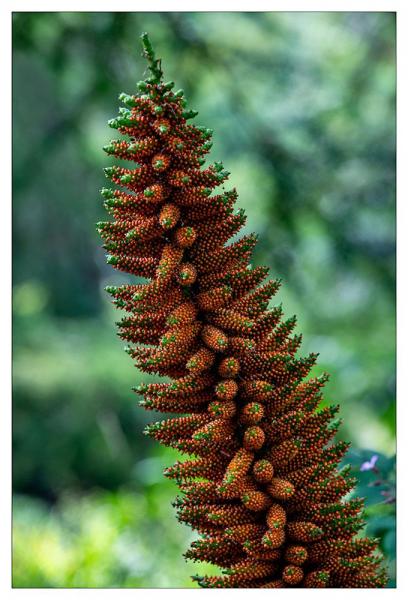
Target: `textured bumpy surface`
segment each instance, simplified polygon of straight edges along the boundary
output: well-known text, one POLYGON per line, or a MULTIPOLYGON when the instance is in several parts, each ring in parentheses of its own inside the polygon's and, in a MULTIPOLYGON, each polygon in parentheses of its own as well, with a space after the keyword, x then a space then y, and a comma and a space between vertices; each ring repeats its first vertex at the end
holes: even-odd
POLYGON ((338 428, 337 405, 318 409, 326 376, 306 379, 317 356, 296 357, 302 337, 293 334, 295 319, 282 320, 281 307, 268 308, 269 301, 279 288, 279 280, 265 281, 267 270, 262 267, 251 268, 249 262, 257 238, 252 234, 227 244, 246 221, 242 211, 234 212, 236 191, 213 192, 229 175, 221 163, 204 164, 211 145, 212 130, 187 123, 197 112, 186 110, 182 91, 173 92, 173 83, 163 83, 160 61, 156 59, 146 33, 141 38, 151 75, 139 83, 137 95, 119 95, 125 106, 109 124, 125 137, 103 148, 109 155, 135 163, 129 168, 114 166, 104 169, 107 177, 123 189, 102 189, 105 205, 114 220, 97 224, 108 252, 108 264, 149 281, 107 288, 115 305, 128 313, 119 323, 119 336, 133 345, 126 349, 139 369, 170 378, 170 382, 143 385, 137 388, 144 409, 181 414, 149 425, 145 432, 160 442, 191 456, 167 469, 165 475, 176 480, 182 493, 175 503, 179 520, 189 524, 201 534, 185 555, 191 559, 221 566, 221 576, 194 577, 202 587, 383 587, 387 580, 377 548, 377 541, 356 535, 362 529, 362 499, 343 499, 354 485, 347 469, 339 470, 337 465, 349 446, 332 440, 338 428))

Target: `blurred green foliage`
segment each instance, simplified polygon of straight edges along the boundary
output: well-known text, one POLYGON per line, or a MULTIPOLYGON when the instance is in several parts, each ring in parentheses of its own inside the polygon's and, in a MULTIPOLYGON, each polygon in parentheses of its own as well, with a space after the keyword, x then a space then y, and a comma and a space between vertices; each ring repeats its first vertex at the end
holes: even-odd
POLYGON ((185 89, 191 107, 200 110, 196 122, 215 129, 211 160, 223 160, 249 218, 245 229, 260 234, 253 264, 268 264, 273 277, 282 277, 284 285, 275 302, 282 302, 286 315, 297 314, 304 339, 302 353, 321 352, 316 372, 330 372, 326 402, 339 402, 344 423, 339 436, 353 443, 352 465, 359 477, 358 493, 368 496, 368 531, 380 537, 393 575, 395 568, 395 506, 379 494, 383 487, 370 485, 373 472, 361 473, 359 467, 370 447, 388 465, 383 476, 391 482, 395 437, 395 15, 389 13, 14 13, 13 20, 13 434, 14 524, 14 586, 19 587, 139 587, 194 586, 187 576, 198 571, 195 565, 185 565, 181 556, 192 536, 188 529, 177 524, 170 503, 176 487, 161 476, 162 467, 172 463, 176 455, 142 436, 143 424, 157 417, 139 409, 130 388, 142 380, 114 335, 115 314, 102 287, 129 280, 106 265, 94 224, 105 217, 97 191, 105 184, 101 168, 109 163, 101 150, 112 134, 105 121, 116 114, 119 91, 133 92, 146 67, 139 48, 139 33, 148 30, 167 77, 185 89))
MULTIPOLYGON (((95 587, 99 588, 110 587, 151 587, 174 588, 191 586, 191 574, 217 573, 217 568, 202 564, 194 565, 188 564, 180 557, 180 549, 194 537, 187 527, 168 517, 168 507, 175 491, 158 483, 146 485, 141 495, 125 488, 115 492, 94 492, 82 497, 72 495, 62 496, 57 506, 50 510, 43 501, 19 496, 15 497, 14 544, 13 568, 15 585, 19 587, 95 587)), ((163 466, 161 461, 154 461, 148 468, 159 468, 163 466)))

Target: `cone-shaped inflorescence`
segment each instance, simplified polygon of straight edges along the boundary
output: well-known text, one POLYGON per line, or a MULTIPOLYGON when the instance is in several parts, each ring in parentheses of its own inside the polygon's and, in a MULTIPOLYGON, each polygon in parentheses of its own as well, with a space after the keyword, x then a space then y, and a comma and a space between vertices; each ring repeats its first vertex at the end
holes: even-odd
POLYGON ((349 445, 332 441, 339 425, 337 405, 318 409, 326 376, 307 378, 317 356, 296 357, 302 337, 293 334, 295 318, 283 320, 281 307, 268 308, 268 303, 279 287, 279 280, 265 281, 267 269, 249 265, 256 238, 252 234, 228 243, 246 222, 242 210, 234 211, 236 190, 214 192, 229 176, 221 163, 203 164, 211 146, 212 130, 190 124, 197 111, 187 109, 182 90, 173 91, 173 82, 163 83, 160 59, 156 58, 146 33, 141 38, 151 74, 137 85, 139 91, 134 95, 120 94, 124 106, 108 124, 124 137, 110 142, 104 149, 109 155, 129 161, 129 167, 112 166, 105 169, 106 177, 119 187, 101 190, 112 221, 97 223, 111 266, 149 281, 107 288, 116 306, 127 312, 119 324, 119 336, 131 344, 127 350, 140 370, 171 378, 170 382, 145 384, 137 388, 144 409, 181 414, 149 425, 145 432, 156 440, 191 456, 164 471, 166 476, 177 481, 182 495, 176 499, 179 520, 192 526, 201 534, 185 555, 192 560, 212 563, 221 567, 220 576, 194 577, 202 587, 383 587, 387 581, 375 540, 356 535, 362 528, 362 499, 344 499, 355 483, 346 470, 337 468, 349 445))

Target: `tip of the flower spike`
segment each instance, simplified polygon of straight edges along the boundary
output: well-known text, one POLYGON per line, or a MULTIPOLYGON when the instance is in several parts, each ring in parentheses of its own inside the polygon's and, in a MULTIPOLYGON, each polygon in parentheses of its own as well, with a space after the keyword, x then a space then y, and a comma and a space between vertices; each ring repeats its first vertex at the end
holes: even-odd
POLYGON ((201 576, 197 574, 198 575, 192 575, 191 578, 194 582, 195 581, 200 582, 204 580, 203 576, 201 576))
POLYGON ((147 32, 142 32, 140 38, 144 47, 148 47, 151 46, 151 43, 147 32))
POLYGON ((140 37, 144 54, 150 64, 149 65, 149 69, 152 75, 146 80, 150 83, 158 83, 161 81, 163 73, 162 72, 160 63, 161 61, 156 58, 150 39, 147 32, 143 32, 140 37))

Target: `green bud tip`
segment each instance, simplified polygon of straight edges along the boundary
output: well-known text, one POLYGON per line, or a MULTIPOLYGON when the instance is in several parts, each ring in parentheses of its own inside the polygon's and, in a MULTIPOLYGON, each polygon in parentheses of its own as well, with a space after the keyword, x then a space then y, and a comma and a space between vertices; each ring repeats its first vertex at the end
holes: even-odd
POLYGON ((111 294, 115 294, 117 291, 118 290, 117 286, 107 286, 104 288, 107 293, 111 294))
POLYGON ((141 34, 141 38, 143 49, 146 55, 149 60, 154 60, 155 57, 153 48, 152 46, 148 35, 146 31, 141 34))
POLYGON ((107 264, 117 265, 119 261, 119 259, 118 257, 113 255, 107 254, 106 256, 107 264))
POLYGON ((210 138, 213 134, 214 133, 213 129, 208 128, 204 128, 203 135, 204 133, 203 137, 206 139, 210 138))
POLYGON ((137 88, 141 91, 146 91, 148 88, 148 84, 146 82, 141 80, 142 81, 137 82, 137 88))
POLYGON ((105 153, 110 153, 114 152, 115 148, 115 146, 111 143, 102 147, 103 151, 107 152, 105 153))
POLYGON ((185 119, 189 119, 193 118, 198 115, 198 111, 194 110, 189 110, 187 111, 183 111, 182 115, 185 119))
POLYGON ((100 191, 101 195, 106 199, 110 199, 114 197, 114 195, 111 189, 107 188, 102 188, 100 191))
POLYGON ((136 103, 133 97, 130 95, 123 92, 119 95, 119 100, 128 106, 134 106, 137 104, 136 103))

